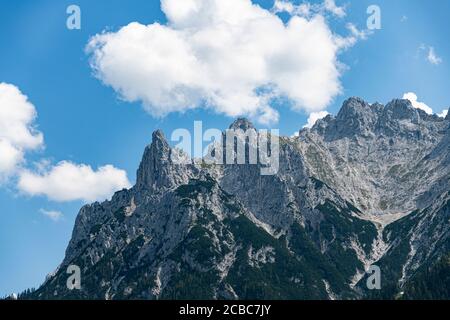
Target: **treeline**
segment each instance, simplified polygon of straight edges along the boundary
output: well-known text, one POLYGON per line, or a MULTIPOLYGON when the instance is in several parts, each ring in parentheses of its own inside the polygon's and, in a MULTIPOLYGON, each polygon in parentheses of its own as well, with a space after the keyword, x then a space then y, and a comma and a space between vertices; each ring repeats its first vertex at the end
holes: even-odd
POLYGON ((410 280, 405 286, 404 291, 403 299, 412 300, 420 299, 423 300, 450 300, 450 253, 441 258, 439 262, 430 267, 427 267, 420 271, 414 276, 410 280))
POLYGON ((29 299, 36 290, 35 288, 29 288, 31 289, 27 289, 20 293, 16 295, 14 294, 7 295, 1 298, 0 299, 1 300, 25 300, 29 299))

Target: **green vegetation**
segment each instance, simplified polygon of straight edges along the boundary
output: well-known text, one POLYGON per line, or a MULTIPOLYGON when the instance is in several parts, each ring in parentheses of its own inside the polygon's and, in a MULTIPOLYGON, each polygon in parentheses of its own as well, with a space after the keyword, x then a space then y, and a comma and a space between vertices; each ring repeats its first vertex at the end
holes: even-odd
POLYGON ((126 217, 125 212, 125 207, 121 207, 113 213, 114 216, 119 223, 122 223, 124 221, 126 217))
POLYGON ((324 216, 324 220, 320 224, 318 232, 325 236, 327 240, 333 240, 335 236, 338 243, 345 243, 345 239, 348 239, 351 235, 356 234, 359 241, 366 253, 370 253, 373 241, 377 236, 377 230, 373 223, 356 218, 352 215, 350 210, 357 212, 353 206, 348 209, 342 208, 339 212, 336 204, 329 200, 328 199, 325 203, 316 207, 324 216))
POLYGON ((444 256, 434 265, 422 267, 405 286, 404 291, 403 299, 412 299, 435 300, 447 300, 450 296, 450 252, 444 256))
POLYGON ((237 252, 236 261, 225 280, 230 283, 240 298, 244 299, 327 299, 327 294, 321 279, 315 271, 301 259, 299 259, 288 250, 285 238, 275 239, 268 234, 263 230, 257 227, 249 220, 244 215, 230 222, 231 228, 234 235, 243 248, 237 252), (268 246, 273 248, 274 263, 269 263, 263 264, 258 267, 250 267, 248 259, 248 251, 251 245, 254 251, 268 246))

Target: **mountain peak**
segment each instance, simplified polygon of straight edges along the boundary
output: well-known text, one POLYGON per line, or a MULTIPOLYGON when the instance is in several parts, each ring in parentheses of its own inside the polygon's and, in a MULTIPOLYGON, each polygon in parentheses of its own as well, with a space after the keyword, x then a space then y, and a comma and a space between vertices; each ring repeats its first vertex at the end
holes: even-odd
POLYGON ((239 130, 238 129, 245 131, 244 132, 250 129, 255 129, 255 128, 252 122, 245 118, 238 118, 230 125, 229 129, 235 130, 239 130))
POLYGON ((406 99, 393 99, 393 100, 389 102, 386 106, 386 108, 403 110, 404 111, 412 111, 416 110, 413 106, 410 100, 406 99))
POLYGON ((338 120, 348 119, 350 117, 361 117, 364 113, 371 112, 371 111, 370 107, 368 103, 362 99, 358 97, 352 97, 344 101, 343 105, 338 114, 337 117, 338 120))
POLYGON ((192 174, 192 170, 197 170, 196 168, 188 165, 190 160, 188 156, 178 149, 173 150, 170 146, 165 137, 163 131, 158 130, 152 133, 152 143, 146 147, 144 154, 137 173, 137 180, 136 185, 138 189, 144 189, 158 191, 165 190, 184 183, 188 181, 192 174))
POLYGON ((331 135, 337 137, 347 136, 352 137, 360 134, 367 135, 373 125, 376 121, 376 113, 366 101, 357 97, 353 97, 344 101, 343 105, 336 118, 336 129, 338 130, 331 135))
POLYGON ((152 134, 152 140, 153 142, 158 141, 166 141, 164 134, 162 130, 159 129, 155 131, 152 134))
POLYGON ((152 142, 150 146, 151 151, 161 158, 163 158, 167 159, 168 156, 170 152, 170 147, 168 143, 162 130, 157 130, 153 132, 152 137, 152 142))
POLYGON ((162 179, 164 177, 160 177, 162 170, 170 160, 171 149, 166 139, 165 138, 164 133, 160 130, 155 130, 152 135, 152 143, 146 147, 142 160, 137 173, 137 185, 140 187, 148 187, 162 179))

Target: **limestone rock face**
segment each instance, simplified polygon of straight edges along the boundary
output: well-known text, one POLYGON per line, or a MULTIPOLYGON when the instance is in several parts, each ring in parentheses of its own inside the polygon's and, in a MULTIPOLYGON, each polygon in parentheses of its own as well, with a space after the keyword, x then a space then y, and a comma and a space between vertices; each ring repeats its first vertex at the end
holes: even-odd
POLYGON ((237 130, 239 129, 244 131, 244 132, 250 129, 255 129, 254 125, 247 119, 243 118, 239 118, 233 122, 230 126, 229 129, 237 130))
MULTIPOLYGON (((279 169, 275 175, 262 176, 259 165, 252 164, 208 165, 192 161, 177 161, 187 155, 171 148, 161 131, 155 132, 138 169, 136 186, 117 192, 110 201, 84 206, 79 212, 65 258, 59 267, 31 297, 43 299, 91 298, 100 299, 315 299, 393 298, 401 292, 414 299, 414 285, 425 271, 444 260, 450 251, 449 229, 450 205, 450 117, 443 119, 414 108, 408 100, 394 100, 385 106, 377 103, 370 104, 359 98, 349 98, 336 117, 330 115, 318 121, 312 129, 303 129, 296 138, 279 137, 279 169), (383 288, 376 297, 365 289, 365 272, 373 263, 381 267, 383 288), (81 267, 82 290, 68 290, 66 285, 68 265, 81 267)), ((229 129, 256 130, 252 123, 243 118, 235 121, 229 129)))

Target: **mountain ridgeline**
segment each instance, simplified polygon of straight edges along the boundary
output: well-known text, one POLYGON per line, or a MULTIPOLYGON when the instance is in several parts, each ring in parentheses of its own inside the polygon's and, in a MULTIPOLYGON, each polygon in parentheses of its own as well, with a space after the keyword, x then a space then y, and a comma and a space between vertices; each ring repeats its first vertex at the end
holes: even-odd
MULTIPOLYGON (((450 299, 450 116, 445 119, 416 109, 406 100, 395 100, 386 105, 368 103, 358 98, 349 98, 336 116, 329 116, 318 121, 313 128, 301 130, 298 137, 279 137, 279 171, 274 175, 261 176, 259 165, 245 164, 216 165, 194 162, 183 164, 173 160, 181 151, 171 149, 162 132, 155 131, 151 145, 146 148, 138 171, 136 184, 132 189, 119 191, 108 201, 84 206, 79 212, 64 260, 39 289, 21 297, 36 299, 450 299), (366 285, 367 271, 373 264, 380 268, 381 290, 369 290, 366 285), (69 290, 67 286, 67 267, 77 265, 81 272, 81 289, 69 290)), ((256 130, 249 121, 240 118, 230 127, 256 130)))

